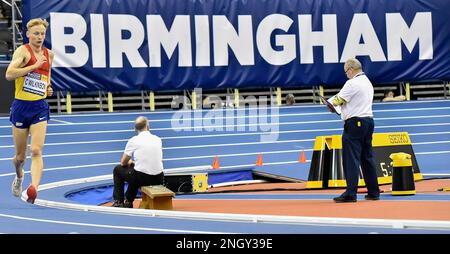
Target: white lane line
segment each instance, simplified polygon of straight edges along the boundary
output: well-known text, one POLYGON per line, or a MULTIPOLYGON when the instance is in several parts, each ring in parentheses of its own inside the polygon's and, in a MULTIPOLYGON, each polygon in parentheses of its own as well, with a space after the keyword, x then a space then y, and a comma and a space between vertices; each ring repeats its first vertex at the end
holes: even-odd
MULTIPOLYGON (((162 137, 163 140, 178 139, 200 138, 217 137, 241 136, 250 136, 257 135, 268 134, 268 132, 248 132, 244 133, 232 133, 220 134, 198 135, 175 136, 169 137, 162 137)), ((325 129, 303 130, 299 130, 277 131, 273 131, 269 133, 271 134, 284 134, 295 133, 314 132, 337 131, 341 131, 344 129, 340 128, 331 128, 329 129, 325 129)), ((448 134, 450 134, 450 132, 429 132, 422 134, 425 135, 448 134)), ((383 127, 379 127, 382 128, 396 128, 396 126, 385 126, 383 127)), ((421 133, 416 133, 412 134, 408 134, 411 136, 412 135, 422 135, 421 133)), ((450 123, 445 123, 442 125, 450 125, 450 123)), ((411 126, 414 127, 422 127, 420 126, 411 126)), ((375 130, 377 127, 376 125, 375 130)))
MULTIPOLYGON (((289 140, 267 141, 248 142, 234 143, 227 143, 204 145, 181 146, 175 147, 163 147, 163 150, 183 149, 200 148, 212 147, 233 146, 244 146, 248 145, 269 144, 285 143, 306 142, 315 141, 315 139, 299 139, 295 140, 289 140)), ((116 140, 96 140, 86 141, 72 142, 50 143, 46 143, 45 146, 60 146, 86 144, 112 143, 117 143, 126 142, 129 140, 127 139, 120 139, 116 140)), ((445 143, 450 143, 450 140, 440 140, 438 141, 424 142, 420 142, 412 143, 412 145, 440 144, 445 143)), ((0 146, 0 148, 13 148, 15 145, 6 145, 4 146, 0 146)), ((441 133, 432 133, 437 134, 450 133, 450 132, 445 132, 441 133)), ((414 134, 409 134, 410 137, 414 134)), ((427 133, 426 135, 432 135, 427 133)), ((419 134, 415 134, 416 137, 419 134)))
MULTIPOLYGON (((82 165, 68 166, 61 167, 49 168, 42 170, 45 172, 63 170, 71 169, 90 168, 108 166, 113 166, 118 164, 118 162, 112 162, 110 163, 103 163, 82 165)), ((207 170, 211 169, 211 165, 202 165, 204 166, 186 167, 178 168, 164 169, 164 172, 168 173, 191 172, 202 170, 204 169, 207 170)), ((297 164, 300 162, 296 160, 294 161, 272 162, 264 163, 264 166, 278 165, 297 164)), ((225 166, 221 166, 220 169, 229 169, 240 168, 255 167, 255 164, 239 164, 241 165, 225 166)), ((422 175, 427 176, 446 176, 450 174, 442 173, 422 173, 422 175)), ((0 174, 0 177, 4 177, 15 176, 15 171, 10 173, 0 174)), ((29 174, 31 171, 24 171, 25 174, 29 174)), ((312 160, 306 160, 306 163, 310 163, 312 160)))
POLYGON ((431 132, 415 133, 409 133, 409 136, 415 136, 430 135, 435 135, 450 134, 450 132, 444 131, 442 132, 431 132))
POLYGON ((443 140, 439 141, 435 141, 427 142, 422 142, 412 143, 412 145, 422 145, 435 144, 439 144, 450 143, 450 141, 448 140, 443 140))
MULTIPOLYGON (((50 121, 53 121, 62 123, 66 125, 69 124, 74 124, 71 122, 61 120, 53 119, 51 117, 50 121)), ((54 124, 49 124, 50 126, 54 124)))
MULTIPOLYGON (((328 129, 309 129, 303 130, 281 131, 253 132, 249 133, 248 132, 240 133, 218 134, 203 135, 191 136, 183 136, 161 137, 164 139, 171 139, 190 138, 194 137, 196 138, 207 137, 230 136, 254 135, 265 134, 287 133, 308 132, 313 132, 334 131, 341 130, 342 132, 342 127, 338 128, 328 129)), ((131 133, 135 131, 129 129, 125 130, 113 130, 91 131, 71 132, 67 132, 47 133, 46 136, 71 135, 99 134, 112 133, 124 133, 129 132, 131 133)), ((443 126, 447 126, 450 125, 448 121, 443 123, 419 124, 393 125, 385 125, 385 126, 377 124, 375 127, 375 130, 380 129, 392 128, 415 127, 443 126)), ((8 138, 13 137, 10 135, 0 135, 0 138, 8 138)), ((279 123, 278 125, 296 124, 295 122, 293 123, 279 123)), ((151 131, 160 130, 162 129, 151 129, 151 131)), ((201 130, 197 132, 204 132, 201 130)), ((172 129, 170 128, 164 128, 167 129, 172 129)))
POLYGON ((450 153, 450 151, 446 150, 448 151, 440 151, 424 152, 415 152, 415 155, 421 155, 436 154, 443 154, 450 153))
POLYGON ((268 144, 291 143, 302 142, 306 142, 315 141, 315 139, 302 139, 298 140, 289 140, 271 141, 251 142, 234 143, 222 144, 199 145, 189 146, 168 147, 162 149, 168 150, 179 149, 204 148, 211 147, 237 146, 244 146, 251 145, 268 144))
MULTIPOLYGON (((319 226, 373 226, 404 229, 409 228, 446 229, 450 228, 450 221, 420 220, 377 219, 342 218, 330 217, 285 216, 272 215, 235 214, 223 213, 192 212, 142 209, 138 209, 116 208, 100 206, 85 205, 70 203, 59 202, 37 199, 34 204, 47 207, 65 209, 70 209, 93 212, 98 212, 117 213, 123 215, 132 215, 157 217, 166 218, 193 219, 199 219, 216 220, 234 222, 242 222, 287 224, 307 224, 319 226)), ((49 189, 89 182, 99 181, 111 178, 111 175, 100 176, 55 182, 41 185, 39 190, 44 191, 49 189)), ((21 199, 26 201, 25 191, 23 191, 21 199)))
MULTIPOLYGON (((46 133, 46 136, 50 136, 69 135, 76 135, 95 134, 116 133, 124 133, 129 132, 131 133, 135 131, 131 129, 127 129, 125 130, 111 130, 95 131, 91 131, 73 132, 62 132, 54 133, 50 132, 46 133)), ((12 137, 12 135, 0 135, 0 138, 12 137)))
MULTIPOLYGON (((292 161, 276 162, 272 162, 264 163, 264 166, 277 165, 295 164, 299 164, 299 162, 297 159, 296 161, 292 161)), ((251 167, 255 167, 255 164, 240 164, 242 165, 224 166, 220 166, 220 169, 227 169, 240 168, 251 167)), ((310 160, 306 160, 306 163, 310 163, 312 161, 310 160)), ((270 171, 266 172, 269 173, 270 173, 270 171)))
MULTIPOLYGON (((256 119, 276 118, 277 119, 282 116, 290 116, 325 115, 329 115, 329 112, 319 113, 288 114, 275 115, 259 115, 256 111, 254 115, 244 116, 234 116, 229 117, 227 116, 223 117, 223 114, 214 115, 213 117, 186 118, 183 116, 182 118, 160 119, 154 121, 150 120, 150 122, 173 122, 178 123, 180 119, 184 122, 194 122, 200 120, 204 121, 209 120, 220 121, 216 119, 218 119, 222 122, 227 119, 245 119, 258 118, 256 119)), ((420 115, 416 116, 380 117, 375 117, 375 121, 393 120, 406 119, 416 119, 439 118, 443 118, 450 117, 450 115, 420 115)), ((84 125, 100 125, 123 124, 133 124, 135 120, 129 120, 127 121, 111 121, 89 122, 69 123, 73 126, 84 125)), ((316 123, 339 122, 343 121, 339 119, 335 120, 328 120, 301 121, 293 122, 281 122, 287 124, 309 124, 316 123)), ((280 122, 276 120, 276 123, 267 123, 247 124, 235 125, 233 120, 233 125, 227 123, 227 126, 239 126, 270 125, 277 124, 280 122)), ((198 127, 205 128, 210 128, 225 127, 224 125, 210 125, 208 126, 202 125, 198 127)), ((186 127, 179 127, 175 128, 172 127, 168 128, 153 128, 153 130, 182 129, 186 129, 186 127)), ((66 122, 62 124, 48 124, 49 127, 54 126, 67 126, 69 122, 66 122)), ((1 128, 11 128, 11 125, 4 125, 0 127, 1 128)), ((450 107, 444 109, 450 110, 450 107)), ((419 110, 418 108, 413 110, 419 110)), ((243 121, 237 121, 238 123, 243 121)), ((191 130, 191 127, 187 128, 191 130)), ((427 111, 430 109, 426 109, 427 111)))
MULTIPOLYGON (((111 151, 106 151, 88 152, 73 153, 57 154, 49 154, 41 156, 44 158, 53 157, 76 156, 83 155, 91 155, 106 154, 119 153, 123 153, 123 150, 109 150, 111 151)), ((12 157, 10 158, 0 158, 0 161, 11 160, 12 158, 12 157)), ((27 155, 27 159, 29 159, 32 157, 28 156, 27 155)))
MULTIPOLYGON (((342 120, 338 119, 336 120, 323 120, 307 121, 285 122, 273 121, 269 123, 255 123, 233 124, 225 124, 209 125, 191 126, 175 127, 153 128, 150 130, 156 131, 171 130, 176 132, 191 131, 195 131, 197 130, 211 132, 218 130, 219 131, 228 130, 226 129, 232 128, 233 132, 236 128, 239 130, 239 127, 247 127, 270 126, 293 125, 307 124, 330 123, 342 123, 342 120)), ((394 120, 405 119, 416 119, 441 118, 445 118, 450 117, 450 115, 437 115, 435 116, 426 116, 404 117, 398 117, 378 118, 374 121, 394 120)), ((412 125, 394 125, 397 126, 414 126, 412 125)), ((381 125, 378 122, 376 125, 377 126, 381 125)), ((439 122, 435 124, 440 124, 439 122)), ((265 132, 268 133, 269 131, 265 132)))
POLYGON ((69 225, 76 226, 90 227, 103 228, 114 229, 129 230, 133 230, 151 232, 149 231, 158 232, 183 233, 204 234, 233 234, 235 233, 226 232, 206 231, 202 231, 183 229, 178 229, 156 228, 139 227, 125 226, 112 225, 102 224, 86 223, 66 221, 56 220, 41 219, 26 217, 19 216, 6 214, 0 214, 0 217, 5 217, 5 218, 21 220, 39 222, 55 224, 69 225))
POLYGON ((440 110, 445 110, 450 108, 448 107, 433 107, 429 108, 425 107, 426 108, 419 108, 401 109, 379 109, 373 110, 374 113, 383 112, 397 112, 420 111, 440 110))
MULTIPOLYGON (((124 142, 129 140, 127 139, 114 139, 112 140, 93 140, 85 141, 71 142, 49 143, 45 143, 45 146, 51 146, 81 144, 90 144, 103 143, 107 143, 124 142)), ((410 133, 407 135, 412 136, 438 135, 449 134, 450 134, 450 130, 449 132, 445 131, 441 132, 436 132, 410 133)), ((163 137, 160 139, 164 140, 168 139, 185 138, 195 138, 202 137, 205 135, 188 135, 190 136, 176 137, 163 137)), ((247 135, 251 136, 254 135, 266 134, 266 132, 254 132, 250 133, 241 133, 238 135, 247 135)), ((298 132, 299 131, 293 130, 295 131, 284 131, 272 132, 275 133, 279 133, 278 134, 298 132)), ((5 146, 0 146, 0 148, 11 148, 15 146, 13 145, 3 145, 5 146)), ((225 136, 227 134, 220 134, 216 135, 209 135, 215 137, 225 136)), ((182 148, 188 148, 191 146, 186 146, 182 148)), ((255 142, 254 144, 261 143, 259 142, 255 142)), ((306 140, 304 141, 308 141, 310 140, 306 140)))
MULTIPOLYGON (((225 114, 217 112, 210 117, 196 117, 195 111, 193 114, 195 118, 189 118, 181 114, 183 122, 194 122, 200 120, 204 121, 207 120, 215 120, 220 119, 224 120, 229 119, 234 119, 267 118, 265 117, 273 118, 277 118, 285 116, 296 116, 325 115, 329 115, 329 112, 321 112, 305 113, 301 114, 297 113, 293 114, 258 114, 258 111, 255 110, 255 114, 242 116, 238 115, 231 115, 225 114)), ((62 124, 48 124, 48 126, 67 126, 68 124, 73 125, 89 125, 96 124, 94 125, 109 124, 130 124, 134 123, 134 120, 122 121, 111 121, 89 122, 81 122, 77 123, 69 122, 58 120, 53 120, 62 122, 62 124)), ((436 118, 449 117, 450 115, 421 115, 417 116, 410 116, 388 117, 375 117, 376 121, 388 120, 405 119, 413 119, 432 118, 436 118)), ((420 111, 424 110, 428 111, 433 110, 439 110, 443 109, 450 110, 450 107, 446 107, 442 108, 418 108, 408 109, 408 111, 420 111)), ((294 123, 301 124, 319 123, 331 121, 335 122, 339 122, 342 120, 321 120, 319 121, 308 121, 296 122, 294 123)), ((178 121, 178 117, 174 119, 173 117, 169 119, 161 119, 151 120, 150 118, 150 123, 155 122, 167 122, 178 121)), ((11 125, 2 125, 0 128, 11 128, 11 125)), ((391 109, 389 110, 383 110, 383 112, 392 112, 398 110, 391 109)), ((374 113, 378 111, 375 110, 374 113)), ((215 125, 210 127, 215 127, 215 125)))
MULTIPOLYGON (((190 109, 188 110, 165 110, 149 112, 150 111, 125 112, 99 113, 95 113, 69 114, 51 115, 51 118, 65 118, 88 117, 109 116, 132 115, 148 115, 169 114, 173 114, 176 112, 184 113, 182 112, 194 112, 190 109)), ((414 101, 392 102, 375 102, 374 107, 382 106, 386 105, 413 104, 438 103, 441 105, 447 101, 445 100, 431 100, 427 101, 426 100, 422 101, 414 101)), ((260 108, 264 108, 268 110, 272 108, 286 109, 303 108, 322 108, 325 106, 321 104, 315 104, 311 105, 295 105, 291 106, 271 107, 272 106, 264 107, 257 107, 260 108)), ((241 108, 225 108, 225 110, 232 111, 242 111, 254 109, 252 107, 248 108, 239 107, 241 108)), ((413 111, 416 109, 410 107, 403 109, 392 109, 395 110, 409 111, 413 111)), ((205 110, 199 109, 198 111, 210 112, 212 110, 205 110)), ((9 119, 9 117, 0 117, 0 119, 9 119)), ((432 107, 429 109, 436 108, 437 107, 432 107)))
MULTIPOLYGON (((267 154, 278 154, 291 153, 305 151, 305 152, 312 151, 314 150, 312 149, 300 149, 298 150, 285 150, 281 151, 263 152, 242 153, 232 154, 225 154, 219 155, 217 156, 224 157, 235 157, 252 155, 256 155, 261 153, 262 155, 267 154)), ((208 158, 212 158, 216 155, 209 155, 207 156, 195 156, 189 157, 169 158, 163 160, 165 161, 184 160, 199 159, 208 158)), ((414 154, 420 154, 439 154, 450 153, 450 151, 437 151, 433 152, 420 152, 414 154)))
MULTIPOLYGON (((45 143, 44 146, 58 146, 63 145, 61 146, 70 145, 89 144, 111 143, 127 142, 129 140, 127 139, 116 139, 112 140, 95 140, 87 141, 69 142, 51 143, 45 143)), ((3 145, 5 146, 0 146, 0 148, 11 148, 15 146, 13 145, 3 145)), ((28 148, 30 145, 31 144, 28 144, 28 148)))
MULTIPOLYGON (((217 156, 224 157, 235 157, 253 155, 260 154, 258 153, 265 154, 278 154, 291 153, 305 151, 313 151, 313 149, 297 149, 295 150, 288 150, 259 152, 245 153, 223 154, 217 156)), ((123 153, 123 149, 119 150, 101 151, 93 152, 95 151, 87 152, 72 153, 56 154, 51 154, 43 155, 42 158, 57 157, 74 156, 106 154, 123 153)), ((182 157, 166 158, 162 160, 164 161, 188 160, 210 158, 212 158, 216 155, 207 155, 203 156, 198 156, 182 157)), ((432 152, 416 152, 415 155, 426 154, 435 154, 450 153, 450 151, 434 151, 432 152)), ((4 157, 0 159, 0 161, 12 160, 12 157, 4 157)), ((27 156, 27 159, 30 159, 30 156, 27 156)))
MULTIPOLYGON (((111 163, 103 163, 93 164, 79 165, 69 166, 50 168, 46 168, 42 170, 46 172, 53 171, 62 170, 71 169, 90 168, 104 166, 110 166, 117 165, 120 163, 118 162, 113 162, 111 163)), ((14 173, 10 173, 0 174, 0 177, 4 177, 9 176, 16 175, 15 171, 14 173)), ((29 171, 24 171, 25 174, 29 174, 31 172, 29 171)))
MULTIPOLYGON (((316 139, 301 139, 297 140, 291 140, 269 141, 250 142, 234 143, 222 144, 200 145, 189 146, 169 147, 163 147, 164 150, 182 149, 201 148, 211 147, 234 146, 241 146, 250 145, 263 144, 284 143, 307 142, 313 141, 316 139)), ((92 141, 71 142, 57 143, 53 143, 45 144, 45 146, 71 145, 76 144, 90 144, 103 143, 126 142, 128 139, 121 139, 119 140, 114 140, 92 141)), ((412 143, 412 145, 418 145, 437 144, 450 143, 450 140, 439 140, 441 141, 421 142, 412 143)), ((0 148, 13 148, 15 145, 7 145, 5 146, 0 146, 0 148)), ((0 158, 0 160, 5 159, 10 159, 8 158, 0 158)), ((426 134, 429 135, 429 133, 426 134)), ((414 134, 417 135, 419 134, 414 134)))
MULTIPOLYGON (((118 162, 113 162, 109 163, 101 163, 95 164, 79 165, 69 166, 50 168, 43 169, 44 172, 47 172, 60 170, 73 169, 88 168, 101 167, 108 166, 108 167, 117 165, 120 163, 118 162)), ((184 172, 201 171, 208 170, 212 168, 212 166, 210 165, 200 165, 202 166, 182 167, 176 168, 164 169, 164 173, 169 173, 167 174, 184 172)), ((0 174, 0 177, 14 176, 17 174, 14 172, 10 173, 0 174)), ((32 171, 27 170, 29 171, 24 170, 24 174, 28 174, 32 171)))
MULTIPOLYGON (((205 112, 207 113, 213 111, 209 109, 201 109, 193 110, 189 109, 187 110, 172 110, 152 111, 154 112, 148 111, 124 112, 100 113, 94 113, 72 114, 68 115, 62 114, 52 114, 50 118, 68 118, 87 117, 110 116, 137 115, 149 116, 153 115, 166 114, 171 115, 175 113, 182 113, 201 112, 199 113, 205 112)), ((251 107, 229 108, 224 108, 219 110, 224 111, 244 111, 255 110, 262 109, 260 110, 283 109, 308 108, 321 108, 325 106, 318 104, 315 105, 296 105, 292 106, 270 107, 251 107)), ((0 117, 0 120, 4 119, 9 121, 9 117, 0 117)), ((384 103, 387 104, 393 104, 391 103, 384 103)), ((409 110, 408 108, 404 110, 409 110)))
MULTIPOLYGON (((316 139, 301 139, 299 140, 291 140, 269 141, 254 142, 232 143, 221 144, 199 145, 188 146, 168 147, 163 147, 163 150, 184 149, 212 147, 231 146, 253 145, 262 144, 287 143, 304 142, 314 141, 316 139)), ((54 143, 47 143, 43 146, 55 146, 64 145, 62 146, 68 145, 89 144, 108 143, 112 143, 127 142, 128 140, 129 139, 125 139, 121 140, 115 140, 93 141, 84 141, 76 142, 54 143)), ((13 145, 8 145, 4 146, 0 146, 0 148, 12 148, 15 146, 13 145)))
MULTIPOLYGON (((123 149, 121 150, 100 151, 94 152, 85 152, 75 153, 55 154, 42 155, 43 158, 54 157, 77 156, 84 155, 112 154, 115 153, 123 153, 123 149)), ((163 159, 163 161, 186 160, 205 158, 212 158, 216 155, 209 155, 205 156, 199 156, 185 157, 167 158, 163 159)), ((303 150, 283 150, 283 151, 261 152, 261 154, 275 154, 290 153, 302 151, 303 150)), ((259 152, 255 152, 257 153, 245 153, 229 154, 219 155, 222 157, 246 156, 249 155, 259 154, 259 152)), ((0 158, 0 161, 12 160, 12 157, 8 158, 0 158)), ((304 149, 304 151, 311 151, 314 149, 304 149)), ((27 159, 30 159, 30 156, 27 156, 27 159)))

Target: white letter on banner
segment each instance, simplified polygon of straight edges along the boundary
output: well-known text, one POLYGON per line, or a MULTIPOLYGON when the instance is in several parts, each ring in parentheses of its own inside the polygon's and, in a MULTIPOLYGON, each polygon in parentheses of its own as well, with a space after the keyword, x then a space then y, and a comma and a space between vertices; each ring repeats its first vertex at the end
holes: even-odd
POLYGON ((332 14, 322 15, 323 32, 314 31, 313 33, 312 28, 312 15, 298 15, 299 29, 299 37, 301 64, 314 64, 313 46, 323 46, 324 63, 336 63, 339 61, 338 50, 337 28, 336 19, 336 15, 332 14))
POLYGON ((251 15, 238 15, 238 25, 239 35, 236 31, 226 16, 219 15, 221 16, 213 16, 213 34, 214 62, 215 66, 227 66, 229 61, 228 50, 228 46, 232 49, 238 61, 241 65, 254 65, 254 51, 253 42, 252 19, 251 15))
POLYGON ((91 45, 95 45, 95 47, 91 47, 92 63, 94 68, 106 68, 106 58, 105 35, 103 19, 103 14, 90 14, 91 27, 91 45))
POLYGON ((86 35, 87 27, 85 20, 81 15, 74 13, 61 13, 51 12, 50 17, 52 25, 50 26, 51 30, 52 49, 55 54, 55 58, 53 64, 54 67, 79 67, 85 65, 89 58, 89 49, 87 44, 81 39, 86 35), (66 46, 72 47, 75 49, 73 53, 66 53, 66 46), (74 31, 69 34, 64 34, 65 28, 70 28, 74 31))
POLYGON ((283 65, 288 63, 295 59, 296 55, 295 35, 275 35, 275 45, 283 48, 283 50, 279 51, 274 50, 271 45, 271 36, 272 32, 276 29, 280 29, 287 32, 294 21, 287 16, 279 14, 273 14, 264 18, 260 23, 256 33, 257 41, 257 47, 261 56, 269 63, 273 65, 283 65))
POLYGON ((147 25, 149 45, 150 63, 150 67, 161 67, 161 46, 163 47, 169 59, 170 59, 176 48, 178 45, 178 66, 183 67, 192 67, 192 53, 191 40, 190 19, 190 15, 176 15, 169 31, 160 15, 147 15, 147 25))
POLYGON ((420 12, 416 14, 410 28, 405 22, 400 13, 386 13, 386 24, 388 57, 389 61, 402 61, 402 40, 409 52, 412 52, 417 41, 419 41, 419 60, 426 60, 433 59, 432 27, 432 17, 430 12, 420 12))
POLYGON ((108 14, 109 32, 109 40, 110 46, 109 50, 110 56, 110 67, 115 68, 123 68, 123 61, 122 54, 124 53, 128 59, 132 67, 147 67, 138 50, 144 40, 144 29, 140 20, 136 17, 131 15, 113 14, 108 14), (126 39, 122 39, 122 31, 130 31, 130 38, 126 39))
POLYGON ((340 61, 344 62, 350 58, 358 56, 368 55, 373 62, 382 61, 386 61, 386 58, 370 19, 366 13, 360 13, 354 15, 345 44, 340 61), (360 43, 361 36, 363 39, 365 43, 361 44, 360 43))
POLYGON ((210 66, 210 42, 209 21, 207 15, 195 15, 195 25, 196 47, 196 66, 210 66))

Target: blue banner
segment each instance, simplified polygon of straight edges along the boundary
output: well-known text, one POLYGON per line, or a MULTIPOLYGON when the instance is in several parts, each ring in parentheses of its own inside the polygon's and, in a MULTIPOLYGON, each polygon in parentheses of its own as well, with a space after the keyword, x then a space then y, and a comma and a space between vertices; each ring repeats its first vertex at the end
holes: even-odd
POLYGON ((403 81, 450 80, 450 0, 232 0, 23 0, 23 24, 35 17, 46 18, 50 24, 44 44, 55 52, 52 74, 53 86, 58 90, 84 91, 101 90, 113 91, 136 90, 165 90, 203 88, 292 87, 320 85, 329 86, 341 86, 346 80, 342 64, 348 59, 354 57, 361 61, 365 72, 373 82, 378 84, 403 81))

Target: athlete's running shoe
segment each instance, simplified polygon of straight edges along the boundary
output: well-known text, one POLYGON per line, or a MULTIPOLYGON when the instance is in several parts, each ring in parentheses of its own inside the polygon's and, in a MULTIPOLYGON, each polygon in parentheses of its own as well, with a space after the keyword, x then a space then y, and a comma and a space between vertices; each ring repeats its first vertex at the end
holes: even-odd
POLYGON ((12 190, 12 194, 16 197, 19 197, 22 191, 22 185, 24 178, 25 177, 20 178, 16 177, 18 176, 16 175, 12 183, 11 190, 12 190))
POLYGON ((36 188, 32 185, 30 185, 27 190, 27 195, 28 197, 27 202, 30 202, 28 203, 34 204, 35 200, 37 196, 37 192, 36 188))

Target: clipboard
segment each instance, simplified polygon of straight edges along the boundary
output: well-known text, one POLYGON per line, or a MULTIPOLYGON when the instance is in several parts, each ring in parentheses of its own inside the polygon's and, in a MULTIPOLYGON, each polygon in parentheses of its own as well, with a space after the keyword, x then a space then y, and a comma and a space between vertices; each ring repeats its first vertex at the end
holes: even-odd
POLYGON ((332 100, 333 100, 335 96, 333 96, 327 100, 325 97, 319 95, 319 97, 321 100, 327 107, 330 111, 330 112, 335 113, 338 115, 341 115, 341 107, 339 106, 335 106, 332 104, 332 100))

